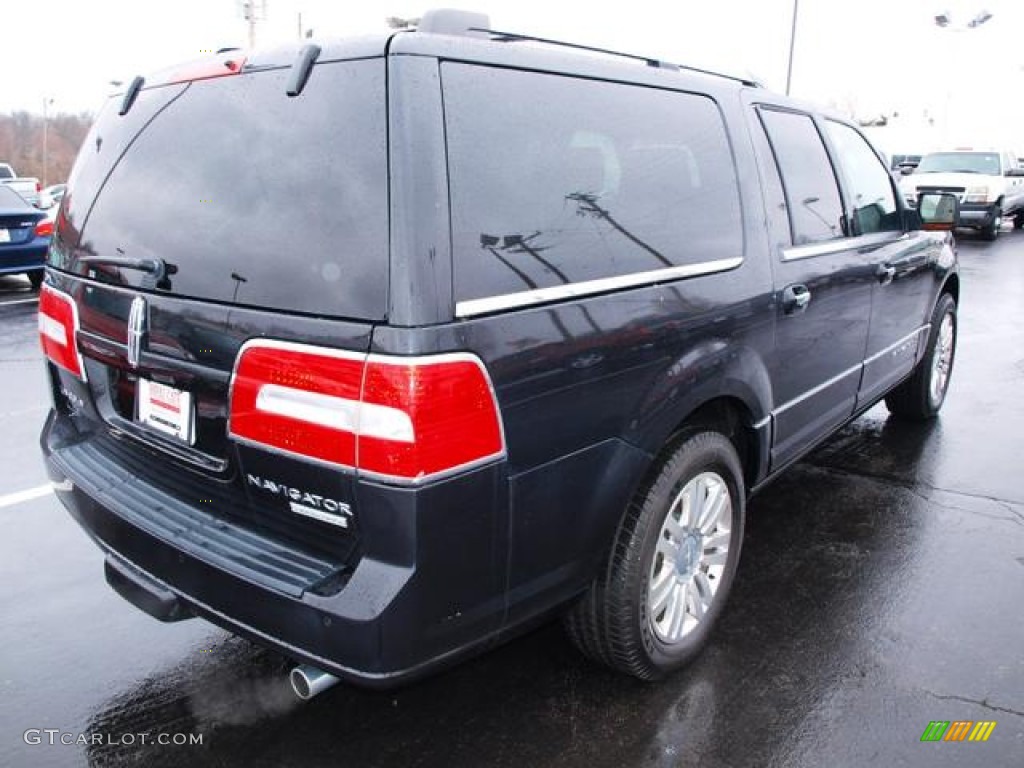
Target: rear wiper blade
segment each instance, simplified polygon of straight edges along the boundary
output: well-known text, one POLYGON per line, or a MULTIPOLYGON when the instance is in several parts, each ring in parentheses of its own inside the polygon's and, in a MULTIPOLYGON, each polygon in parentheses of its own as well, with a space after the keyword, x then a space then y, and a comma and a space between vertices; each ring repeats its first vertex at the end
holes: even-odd
POLYGON ((139 258, 90 256, 78 258, 78 263, 111 266, 142 271, 153 275, 158 283, 167 275, 177 273, 177 268, 174 264, 168 265, 162 258, 139 258))

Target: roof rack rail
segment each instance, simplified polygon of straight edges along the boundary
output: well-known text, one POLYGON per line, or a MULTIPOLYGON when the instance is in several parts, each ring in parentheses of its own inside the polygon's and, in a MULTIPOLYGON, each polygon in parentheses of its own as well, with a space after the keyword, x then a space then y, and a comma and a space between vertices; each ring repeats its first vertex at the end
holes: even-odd
POLYGON ((506 32, 489 29, 473 29, 474 32, 487 32, 496 42, 535 42, 563 47, 571 49, 597 53, 640 61, 649 66, 674 71, 685 70, 702 74, 733 80, 752 87, 762 87, 761 83, 753 79, 688 65, 674 63, 655 58, 649 57, 585 45, 515 33, 506 32))
POLYGON ((490 29, 475 28, 469 31, 481 32, 488 34, 497 42, 535 42, 563 47, 578 50, 620 57, 644 62, 647 66, 677 71, 681 69, 679 65, 655 58, 632 54, 579 44, 490 29))
POLYGON ((685 70, 711 76, 733 80, 752 87, 762 87, 758 81, 752 79, 687 65, 682 65, 654 58, 596 47, 516 33, 500 31, 489 28, 489 18, 486 14, 450 9, 434 9, 425 12, 417 27, 418 32, 479 37, 486 36, 497 42, 533 42, 640 61, 648 66, 673 71, 685 70))

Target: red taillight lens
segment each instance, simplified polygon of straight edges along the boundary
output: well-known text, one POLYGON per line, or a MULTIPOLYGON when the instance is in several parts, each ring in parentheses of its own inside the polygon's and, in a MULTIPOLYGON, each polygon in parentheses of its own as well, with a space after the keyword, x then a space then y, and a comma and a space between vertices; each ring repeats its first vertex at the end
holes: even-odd
POLYGON ((504 443, 498 410, 489 379, 480 360, 469 354, 448 354, 417 359, 360 354, 274 341, 255 341, 245 346, 239 356, 232 384, 229 431, 235 438, 390 480, 416 483, 452 473, 504 455, 504 443))
POLYGON ((47 219, 45 219, 38 222, 35 228, 35 236, 42 237, 52 236, 54 231, 54 221, 47 219))
POLYGON ((77 307, 71 297, 45 284, 40 293, 38 309, 38 324, 43 351, 49 360, 84 381, 86 377, 83 362, 77 347, 76 336, 78 325, 77 307))
POLYGON ((232 384, 229 429, 232 435, 245 440, 331 463, 351 467, 355 467, 355 444, 359 397, 365 356, 271 341, 260 341, 244 346, 237 362, 232 384))
POLYGON ((388 425, 364 418, 359 439, 359 470, 366 472, 412 480, 449 472, 503 454, 503 439, 495 401, 487 375, 480 361, 471 355, 451 354, 408 361, 371 355, 368 360, 362 395, 364 405, 407 414, 412 425, 413 439, 406 439, 388 429, 388 425))

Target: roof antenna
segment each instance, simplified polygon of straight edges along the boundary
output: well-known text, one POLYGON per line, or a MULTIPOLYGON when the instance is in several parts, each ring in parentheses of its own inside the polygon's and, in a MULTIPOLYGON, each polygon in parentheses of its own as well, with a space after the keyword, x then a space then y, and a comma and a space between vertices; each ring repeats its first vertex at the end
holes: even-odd
POLYGON ((481 37, 485 37, 490 24, 489 18, 486 14, 452 9, 433 9, 425 12, 419 22, 417 32, 426 33, 481 37))

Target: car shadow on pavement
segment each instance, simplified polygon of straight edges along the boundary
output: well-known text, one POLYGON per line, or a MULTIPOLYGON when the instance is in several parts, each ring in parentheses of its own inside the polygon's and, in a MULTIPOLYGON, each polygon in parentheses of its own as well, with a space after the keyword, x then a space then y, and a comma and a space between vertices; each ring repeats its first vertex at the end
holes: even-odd
POLYGON ((371 692, 342 684, 303 704, 292 695, 287 679, 290 661, 227 633, 214 633, 209 647, 108 700, 86 728, 110 737, 86 751, 90 765, 215 766, 234 764, 250 766, 481 766, 768 765, 791 743, 808 714, 839 685, 859 685, 889 647, 879 626, 889 604, 901 597, 900 579, 929 512, 910 487, 933 431, 889 422, 852 425, 750 502, 741 568, 727 609, 706 651, 690 667, 659 683, 647 684, 604 670, 579 656, 554 623, 470 661, 395 692, 371 692), (125 744, 116 740, 125 733, 181 733, 202 735, 202 747, 125 744), (882 473, 871 472, 873 457, 895 451, 899 458, 882 473))

